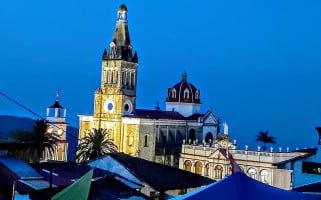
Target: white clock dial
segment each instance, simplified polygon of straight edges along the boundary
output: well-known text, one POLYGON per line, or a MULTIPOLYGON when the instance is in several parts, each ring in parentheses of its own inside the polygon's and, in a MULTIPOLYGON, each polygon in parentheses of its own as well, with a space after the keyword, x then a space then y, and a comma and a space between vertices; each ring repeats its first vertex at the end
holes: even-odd
POLYGON ((131 101, 130 100, 126 100, 124 103, 123 108, 123 112, 127 114, 128 114, 132 113, 133 109, 133 105, 131 101))
POLYGON ((107 112, 113 112, 115 108, 114 109, 115 106, 113 101, 109 99, 105 101, 104 106, 104 110, 107 112))

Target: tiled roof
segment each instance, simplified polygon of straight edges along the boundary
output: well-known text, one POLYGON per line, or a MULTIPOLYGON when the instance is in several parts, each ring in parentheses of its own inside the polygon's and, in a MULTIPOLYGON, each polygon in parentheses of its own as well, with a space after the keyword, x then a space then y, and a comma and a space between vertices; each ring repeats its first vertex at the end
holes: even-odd
POLYGON ((205 115, 200 113, 196 113, 190 116, 186 117, 186 120, 198 120, 199 118, 204 116, 205 115))
MULTIPOLYGON (((32 192, 31 196, 40 197, 43 199, 47 199, 54 194, 58 193, 60 191, 71 184, 76 180, 83 176, 87 172, 92 168, 88 165, 84 164, 79 164, 72 162, 49 162, 43 163, 33 164, 33 167, 40 173, 44 176, 46 180, 49 180, 49 172, 52 168, 53 176, 53 182, 57 187, 54 191, 50 191, 50 189, 45 189, 32 192), (50 195, 47 195, 51 193, 49 192, 54 192, 50 195)), ((94 173, 92 178, 91 189, 89 196, 89 199, 125 199, 130 198, 134 196, 142 198, 139 199, 147 199, 147 197, 142 194, 134 189, 124 184, 118 179, 119 175, 114 174, 110 172, 98 168, 94 168, 94 173)))
POLYGON ((136 176, 142 180, 150 186, 160 192, 164 192, 168 190, 180 189, 193 188, 202 186, 207 185, 215 181, 205 177, 183 170, 177 168, 164 165, 142 159, 141 158, 133 157, 123 153, 111 153, 107 155, 110 156, 116 160, 129 170, 136 176))
POLYGON ((175 111, 170 111, 154 110, 140 109, 136 109, 134 113, 129 115, 125 115, 125 117, 139 118, 148 119, 160 119, 179 120, 197 120, 199 116, 200 117, 201 117, 205 114, 194 114, 188 117, 185 117, 179 113, 175 111))
MULTIPOLYGON (((67 186, 73 183, 73 181, 78 179, 81 177, 91 169, 91 167, 87 165, 83 164, 79 164, 72 162, 42 162, 44 163, 31 164, 32 167, 37 170, 38 173, 42 175, 45 179, 49 180, 50 170, 54 174, 53 179, 53 183, 58 186, 67 186)), ((111 173, 99 169, 95 169, 94 171, 93 178, 94 180, 98 178, 104 177, 111 174, 111 173)))
POLYGON ((173 102, 192 103, 196 103, 200 104, 201 102, 199 96, 200 96, 200 92, 193 84, 188 82, 187 79, 187 74, 185 73, 183 73, 181 81, 170 88, 168 88, 168 95, 166 101, 167 102, 173 102), (187 91, 189 95, 185 95, 185 94, 187 91), (174 95, 171 94, 175 93, 174 94, 174 95))
POLYGON ((183 120, 185 119, 184 116, 183 116, 177 112, 173 111, 168 111, 154 110, 140 109, 136 109, 134 113, 130 115, 126 115, 126 117, 140 118, 151 119, 170 119, 179 120, 183 120))
POLYGON ((49 182, 44 179, 39 173, 25 162, 19 159, 13 158, 14 157, 9 157, 1 156, 0 159, 0 181, 0 189, 11 187, 13 182, 17 183, 16 184, 15 186, 17 191, 21 194, 25 194, 30 192, 34 190, 41 189, 49 187, 49 182))
POLYGON ((65 108, 59 104, 59 101, 54 101, 56 102, 52 105, 47 108, 65 108))
POLYGON ((31 167, 25 162, 19 159, 13 158, 14 157, 1 156, 0 159, 0 163, 17 176, 18 179, 42 179, 44 178, 31 167))

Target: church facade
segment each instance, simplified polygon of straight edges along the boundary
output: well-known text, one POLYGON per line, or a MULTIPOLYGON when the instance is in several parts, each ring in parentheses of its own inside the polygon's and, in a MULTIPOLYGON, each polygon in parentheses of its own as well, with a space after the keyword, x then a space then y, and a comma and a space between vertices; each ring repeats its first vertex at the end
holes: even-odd
POLYGON ((108 48, 103 51, 101 71, 101 86, 95 91, 94 98, 94 112, 90 115, 79 115, 79 139, 86 136, 88 132, 94 129, 102 128, 107 130, 107 137, 113 140, 117 146, 119 151, 130 155, 165 164, 178 167, 179 163, 179 155, 183 142, 196 143, 203 141, 213 141, 219 135, 220 125, 220 120, 210 109, 205 113, 200 113, 201 103, 200 90, 187 80, 187 74, 183 73, 181 80, 167 90, 166 109, 161 111, 158 105, 155 109, 142 109, 136 108, 136 98, 138 71, 138 55, 136 51, 133 51, 133 46, 131 42, 128 28, 127 9, 125 5, 121 5, 118 10, 115 31, 108 48))

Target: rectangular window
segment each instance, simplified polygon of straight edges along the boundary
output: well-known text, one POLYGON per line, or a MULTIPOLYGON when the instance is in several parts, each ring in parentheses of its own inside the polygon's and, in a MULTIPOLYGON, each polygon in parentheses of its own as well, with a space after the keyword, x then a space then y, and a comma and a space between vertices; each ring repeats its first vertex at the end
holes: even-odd
POLYGON ((148 135, 145 135, 144 140, 144 147, 148 147, 148 135))

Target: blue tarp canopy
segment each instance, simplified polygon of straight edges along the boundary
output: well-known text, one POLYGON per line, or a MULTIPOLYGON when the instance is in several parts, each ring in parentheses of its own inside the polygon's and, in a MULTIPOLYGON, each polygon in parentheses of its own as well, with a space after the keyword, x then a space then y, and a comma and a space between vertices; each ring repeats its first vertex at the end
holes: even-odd
POLYGON ((0 159, 0 165, 2 165, 4 166, 14 174, 19 179, 42 179, 44 178, 25 162, 22 160, 12 157, 1 156, 0 159))
POLYGON ((201 199, 236 200, 288 200, 292 199, 299 200, 314 200, 321 199, 321 195, 303 193, 294 191, 280 189, 260 182, 253 179, 249 177, 242 172, 236 172, 230 176, 225 178, 218 182, 209 185, 198 190, 193 191, 184 195, 173 198, 173 200, 179 200, 184 199, 188 200, 201 199))

